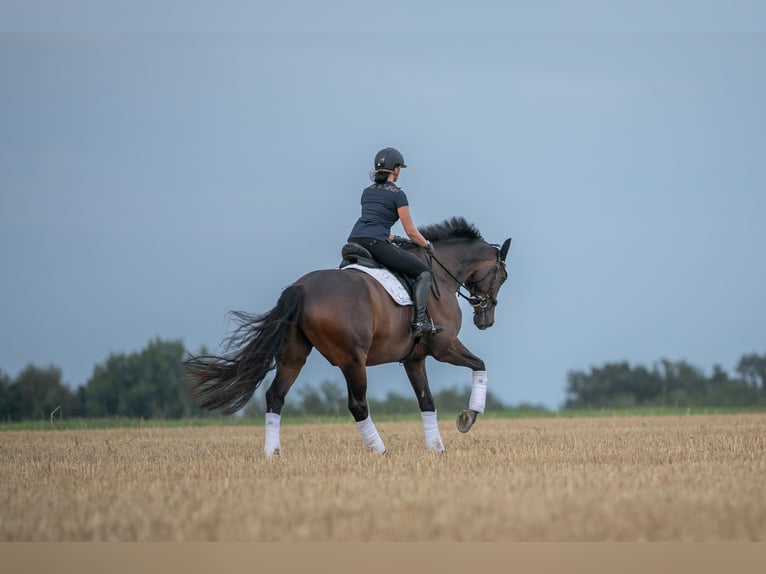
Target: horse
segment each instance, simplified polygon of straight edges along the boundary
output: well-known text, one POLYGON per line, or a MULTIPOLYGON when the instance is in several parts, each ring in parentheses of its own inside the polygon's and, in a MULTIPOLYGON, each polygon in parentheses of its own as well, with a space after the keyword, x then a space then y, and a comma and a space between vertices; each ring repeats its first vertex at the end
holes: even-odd
POLYGON ((412 307, 397 304, 376 279, 357 269, 325 269, 309 272, 284 289, 273 309, 259 316, 239 311, 230 312, 239 325, 226 339, 224 355, 191 355, 184 364, 193 397, 201 408, 232 414, 244 407, 269 372, 277 369, 266 394, 264 453, 266 458, 281 457, 280 432, 281 412, 288 392, 295 382, 311 351, 315 348, 333 365, 341 370, 347 386, 348 408, 366 447, 379 454, 386 454, 386 448, 371 418, 366 398, 367 388, 366 367, 395 362, 401 363, 417 398, 424 430, 426 450, 438 453, 445 451, 438 427, 436 409, 427 377, 425 359, 430 356, 441 362, 472 369, 472 384, 468 408, 458 415, 456 424, 460 432, 468 432, 485 408, 487 376, 485 362, 466 348, 458 338, 462 319, 458 296, 465 298, 473 308, 473 324, 482 331, 493 325, 498 292, 508 277, 506 260, 511 238, 500 245, 487 243, 477 228, 461 217, 452 217, 444 222, 420 228, 421 234, 433 244, 434 254, 430 257, 425 249, 409 244, 415 254, 430 265, 434 278, 427 306, 432 323, 443 326, 443 332, 428 332, 417 340, 411 333, 412 307), (441 296, 452 291, 456 296, 441 296))

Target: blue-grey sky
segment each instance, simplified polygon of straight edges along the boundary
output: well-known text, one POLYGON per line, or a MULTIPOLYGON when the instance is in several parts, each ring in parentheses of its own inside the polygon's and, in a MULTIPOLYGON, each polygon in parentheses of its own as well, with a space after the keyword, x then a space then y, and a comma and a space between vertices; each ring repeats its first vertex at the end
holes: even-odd
MULTIPOLYGON (((231 309, 262 312, 272 308, 282 288, 311 269, 336 267, 376 150, 391 145, 402 150, 409 166, 399 182, 408 194, 415 223, 425 226, 459 214, 475 224, 490 243, 514 238, 509 260, 510 279, 501 292, 494 328, 479 333, 466 315, 461 340, 487 362, 490 390, 509 403, 531 402, 557 408, 563 401, 567 372, 624 360, 649 366, 662 358, 688 361, 709 373, 715 363, 731 373, 742 354, 766 351, 766 185, 766 4, 759 2, 668 1, 348 2, 196 2, 132 3, 4 1, 0 13, 0 369, 13 376, 28 363, 59 365, 69 385, 83 384, 110 353, 139 351, 153 338, 182 339, 189 349, 216 348, 231 326, 224 316, 231 309)), ((401 366, 370 368, 370 394, 411 393, 401 366)), ((469 371, 428 361, 432 388, 470 384, 469 371)), ((342 377, 314 352, 298 384, 342 377)))

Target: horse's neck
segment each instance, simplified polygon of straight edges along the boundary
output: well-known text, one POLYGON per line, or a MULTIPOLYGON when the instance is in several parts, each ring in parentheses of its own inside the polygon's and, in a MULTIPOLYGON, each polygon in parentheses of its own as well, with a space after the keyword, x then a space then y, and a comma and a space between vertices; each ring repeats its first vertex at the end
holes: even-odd
POLYGON ((441 249, 437 244, 435 247, 437 257, 451 274, 462 283, 483 264, 487 261, 486 244, 475 242, 476 243, 445 244, 441 249))

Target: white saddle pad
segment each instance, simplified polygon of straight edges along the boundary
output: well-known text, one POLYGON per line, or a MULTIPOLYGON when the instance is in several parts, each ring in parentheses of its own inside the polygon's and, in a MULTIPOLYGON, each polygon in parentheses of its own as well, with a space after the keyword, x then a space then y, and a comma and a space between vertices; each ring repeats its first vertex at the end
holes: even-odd
POLYGON ((352 264, 342 268, 345 269, 356 269, 364 272, 375 278, 386 290, 396 303, 403 306, 412 305, 413 303, 409 294, 400 281, 390 272, 386 269, 382 268, 370 268, 356 264, 352 264))

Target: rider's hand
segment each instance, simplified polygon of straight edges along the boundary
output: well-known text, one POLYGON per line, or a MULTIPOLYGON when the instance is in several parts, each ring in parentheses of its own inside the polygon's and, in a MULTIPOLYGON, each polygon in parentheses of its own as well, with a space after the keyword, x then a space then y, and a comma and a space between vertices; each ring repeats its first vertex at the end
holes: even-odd
POLYGON ((432 257, 436 254, 435 253, 432 243, 429 241, 425 249, 426 249, 427 254, 432 257))

